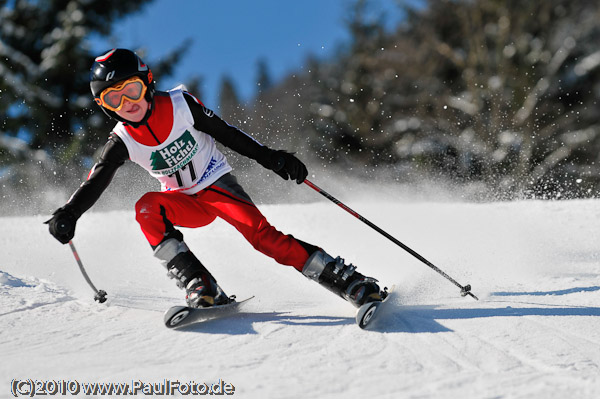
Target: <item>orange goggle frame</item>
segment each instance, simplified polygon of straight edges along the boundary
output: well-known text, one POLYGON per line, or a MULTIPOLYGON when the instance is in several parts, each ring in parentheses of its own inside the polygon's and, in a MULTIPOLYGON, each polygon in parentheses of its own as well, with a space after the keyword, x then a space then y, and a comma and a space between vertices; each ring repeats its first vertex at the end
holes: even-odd
POLYGON ((143 81, 139 77, 135 76, 126 80, 121 83, 106 89, 100 94, 99 98, 95 98, 95 100, 99 105, 112 111, 117 111, 121 110, 126 99, 134 103, 141 101, 144 98, 147 88, 143 81))

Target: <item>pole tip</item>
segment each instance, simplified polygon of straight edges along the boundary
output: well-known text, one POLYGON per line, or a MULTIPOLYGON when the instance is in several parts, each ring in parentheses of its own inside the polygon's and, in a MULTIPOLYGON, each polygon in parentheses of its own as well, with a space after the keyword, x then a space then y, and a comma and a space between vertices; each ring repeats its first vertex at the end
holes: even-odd
POLYGON ((96 294, 94 298, 94 300, 100 302, 98 303, 102 303, 106 302, 107 298, 106 299, 107 293, 107 292, 103 290, 99 290, 96 294))
POLYGON ((471 286, 472 285, 468 284, 461 288, 461 296, 465 297, 466 296, 468 295, 472 297, 476 300, 479 300, 477 296, 474 295, 471 291, 471 286))

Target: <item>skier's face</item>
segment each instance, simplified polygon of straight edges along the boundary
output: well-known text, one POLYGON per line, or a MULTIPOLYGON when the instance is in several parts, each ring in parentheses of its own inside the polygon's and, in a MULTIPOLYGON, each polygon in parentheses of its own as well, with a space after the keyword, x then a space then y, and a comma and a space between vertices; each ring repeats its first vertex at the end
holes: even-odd
POLYGON ((141 121, 144 117, 149 107, 149 103, 145 99, 139 100, 141 101, 135 103, 125 99, 123 106, 119 111, 115 111, 118 116, 128 121, 136 123, 141 121))

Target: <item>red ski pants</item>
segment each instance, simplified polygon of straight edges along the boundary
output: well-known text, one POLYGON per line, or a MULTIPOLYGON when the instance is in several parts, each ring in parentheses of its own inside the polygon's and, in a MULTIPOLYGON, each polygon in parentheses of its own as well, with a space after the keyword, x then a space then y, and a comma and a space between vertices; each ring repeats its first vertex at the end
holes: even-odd
POLYGON ((219 216, 237 229, 255 249, 283 264, 292 266, 301 271, 310 254, 304 246, 292 236, 283 234, 272 226, 246 195, 245 199, 222 186, 213 185, 196 194, 188 195, 176 192, 151 192, 144 194, 136 204, 136 219, 149 243, 154 247, 162 241, 170 225, 193 228, 209 225, 219 216))

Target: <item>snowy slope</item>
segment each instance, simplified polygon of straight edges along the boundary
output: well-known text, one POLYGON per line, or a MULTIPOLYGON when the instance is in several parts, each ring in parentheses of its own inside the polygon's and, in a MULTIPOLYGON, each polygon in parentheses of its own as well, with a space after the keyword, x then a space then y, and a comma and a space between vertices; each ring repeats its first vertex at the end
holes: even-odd
POLYGON ((481 301, 460 297, 456 287, 352 217, 329 203, 262 206, 264 214, 281 230, 318 245, 358 265, 361 272, 378 278, 386 285, 397 284, 400 295, 373 331, 361 331, 353 322, 354 308, 296 272, 254 251, 231 227, 219 221, 203 229, 183 231, 189 244, 228 292, 241 298, 257 295, 243 314, 180 331, 167 330, 162 323, 162 313, 169 306, 183 302, 183 296, 151 254, 131 212, 87 213, 79 222, 75 242, 92 281, 110 296, 105 304, 95 303, 68 247, 59 245, 47 232, 43 217, 0 218, 0 376, 0 398, 9 398, 12 379, 65 380, 83 382, 160 382, 166 379, 212 383, 221 379, 235 386, 235 398, 369 398, 600 398, 600 200, 585 201, 473 204, 459 203, 347 202, 352 207, 440 267, 463 284, 470 283, 481 301))

